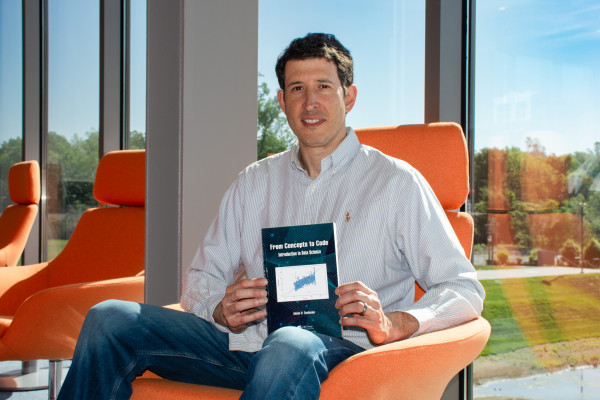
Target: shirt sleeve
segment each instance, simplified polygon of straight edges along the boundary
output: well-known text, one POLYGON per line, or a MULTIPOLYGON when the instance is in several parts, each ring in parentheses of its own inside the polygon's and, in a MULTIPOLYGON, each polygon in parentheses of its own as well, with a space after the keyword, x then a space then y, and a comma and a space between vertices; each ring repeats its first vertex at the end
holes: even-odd
POLYGON ((236 272, 241 266, 241 218, 243 207, 244 183, 241 175, 228 190, 222 200, 217 214, 198 249, 187 272, 184 285, 184 290, 180 300, 183 309, 196 315, 212 323, 223 332, 231 333, 229 329, 215 322, 213 318, 213 311, 225 295, 226 288, 234 282, 236 272))
POLYGON ((407 198, 407 203, 398 202, 396 212, 396 239, 400 250, 403 254, 415 279, 426 292, 421 299, 402 311, 408 312, 418 320, 419 324, 417 335, 450 327, 476 318, 481 314, 485 292, 469 259, 465 256, 464 251, 438 200, 427 182, 418 171, 412 170, 413 177, 402 189, 402 198, 407 198))

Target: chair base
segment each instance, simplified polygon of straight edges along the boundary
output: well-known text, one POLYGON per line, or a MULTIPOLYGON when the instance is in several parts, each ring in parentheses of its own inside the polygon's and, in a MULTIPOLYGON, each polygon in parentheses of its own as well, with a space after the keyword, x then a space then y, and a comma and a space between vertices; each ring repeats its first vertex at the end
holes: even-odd
POLYGON ((48 371, 44 369, 40 370, 37 365, 37 361, 24 361, 22 364, 22 369, 0 374, 0 392, 28 391, 48 389, 49 383, 48 385, 49 378, 48 371))

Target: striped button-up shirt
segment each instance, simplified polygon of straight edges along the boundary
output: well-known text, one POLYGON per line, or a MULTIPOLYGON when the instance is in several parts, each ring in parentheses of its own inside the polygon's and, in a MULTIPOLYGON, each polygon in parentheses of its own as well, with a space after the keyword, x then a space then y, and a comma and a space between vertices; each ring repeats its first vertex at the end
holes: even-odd
MULTIPOLYGON (((298 143, 287 151, 252 164, 243 171, 225 194, 216 217, 199 248, 187 273, 182 305, 187 310, 213 323, 221 330, 229 333, 231 350, 258 351, 267 335, 266 321, 249 326, 243 333, 234 333, 213 321, 212 312, 224 296, 226 287, 232 284, 239 268, 245 268, 248 278, 264 277, 261 229, 267 227, 336 222, 339 284, 360 281, 378 293, 384 312, 404 311, 413 315, 419 322, 418 334, 442 329, 477 317, 482 311, 484 291, 452 228, 431 188, 419 172, 403 161, 388 156, 370 147, 361 145, 352 129, 348 128, 346 137, 335 151, 321 161, 321 173, 316 179, 310 178, 298 160, 298 143), (415 279, 427 292, 418 302, 414 302, 415 279)), ((364 348, 374 347, 363 329, 344 329, 344 338, 364 348)))

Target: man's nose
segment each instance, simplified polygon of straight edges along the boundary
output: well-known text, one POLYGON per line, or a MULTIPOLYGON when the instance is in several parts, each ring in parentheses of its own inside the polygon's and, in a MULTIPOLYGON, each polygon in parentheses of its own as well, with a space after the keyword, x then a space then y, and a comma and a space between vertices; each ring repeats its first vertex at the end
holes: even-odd
POLYGON ((307 89, 305 92, 304 106, 307 111, 310 111, 317 108, 318 106, 318 100, 316 90, 312 89, 307 89))

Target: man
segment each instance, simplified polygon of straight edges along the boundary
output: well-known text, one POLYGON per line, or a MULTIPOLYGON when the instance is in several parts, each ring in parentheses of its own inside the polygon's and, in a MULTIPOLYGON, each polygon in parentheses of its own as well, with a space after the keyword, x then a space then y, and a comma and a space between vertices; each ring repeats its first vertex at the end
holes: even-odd
POLYGON ((298 140, 291 150, 255 163, 243 171, 224 196, 216 218, 198 250, 187 275, 182 305, 188 314, 152 306, 113 301, 101 303, 89 312, 79 339, 72 364, 59 398, 70 399, 127 399, 131 393, 130 382, 147 369, 169 379, 245 390, 242 399, 316 399, 329 371, 340 362, 364 349, 450 326, 478 317, 485 293, 430 187, 418 172, 405 163, 359 144, 354 132, 345 126, 345 115, 352 110, 357 96, 351 54, 332 35, 311 34, 293 41, 279 59, 276 68, 281 89, 277 98, 298 140), (340 322, 344 329, 344 340, 290 327, 281 328, 267 336, 265 304, 267 300, 263 270, 261 227, 337 222, 340 285, 336 290, 340 322), (424 297, 414 304, 414 280, 428 290, 424 297))

